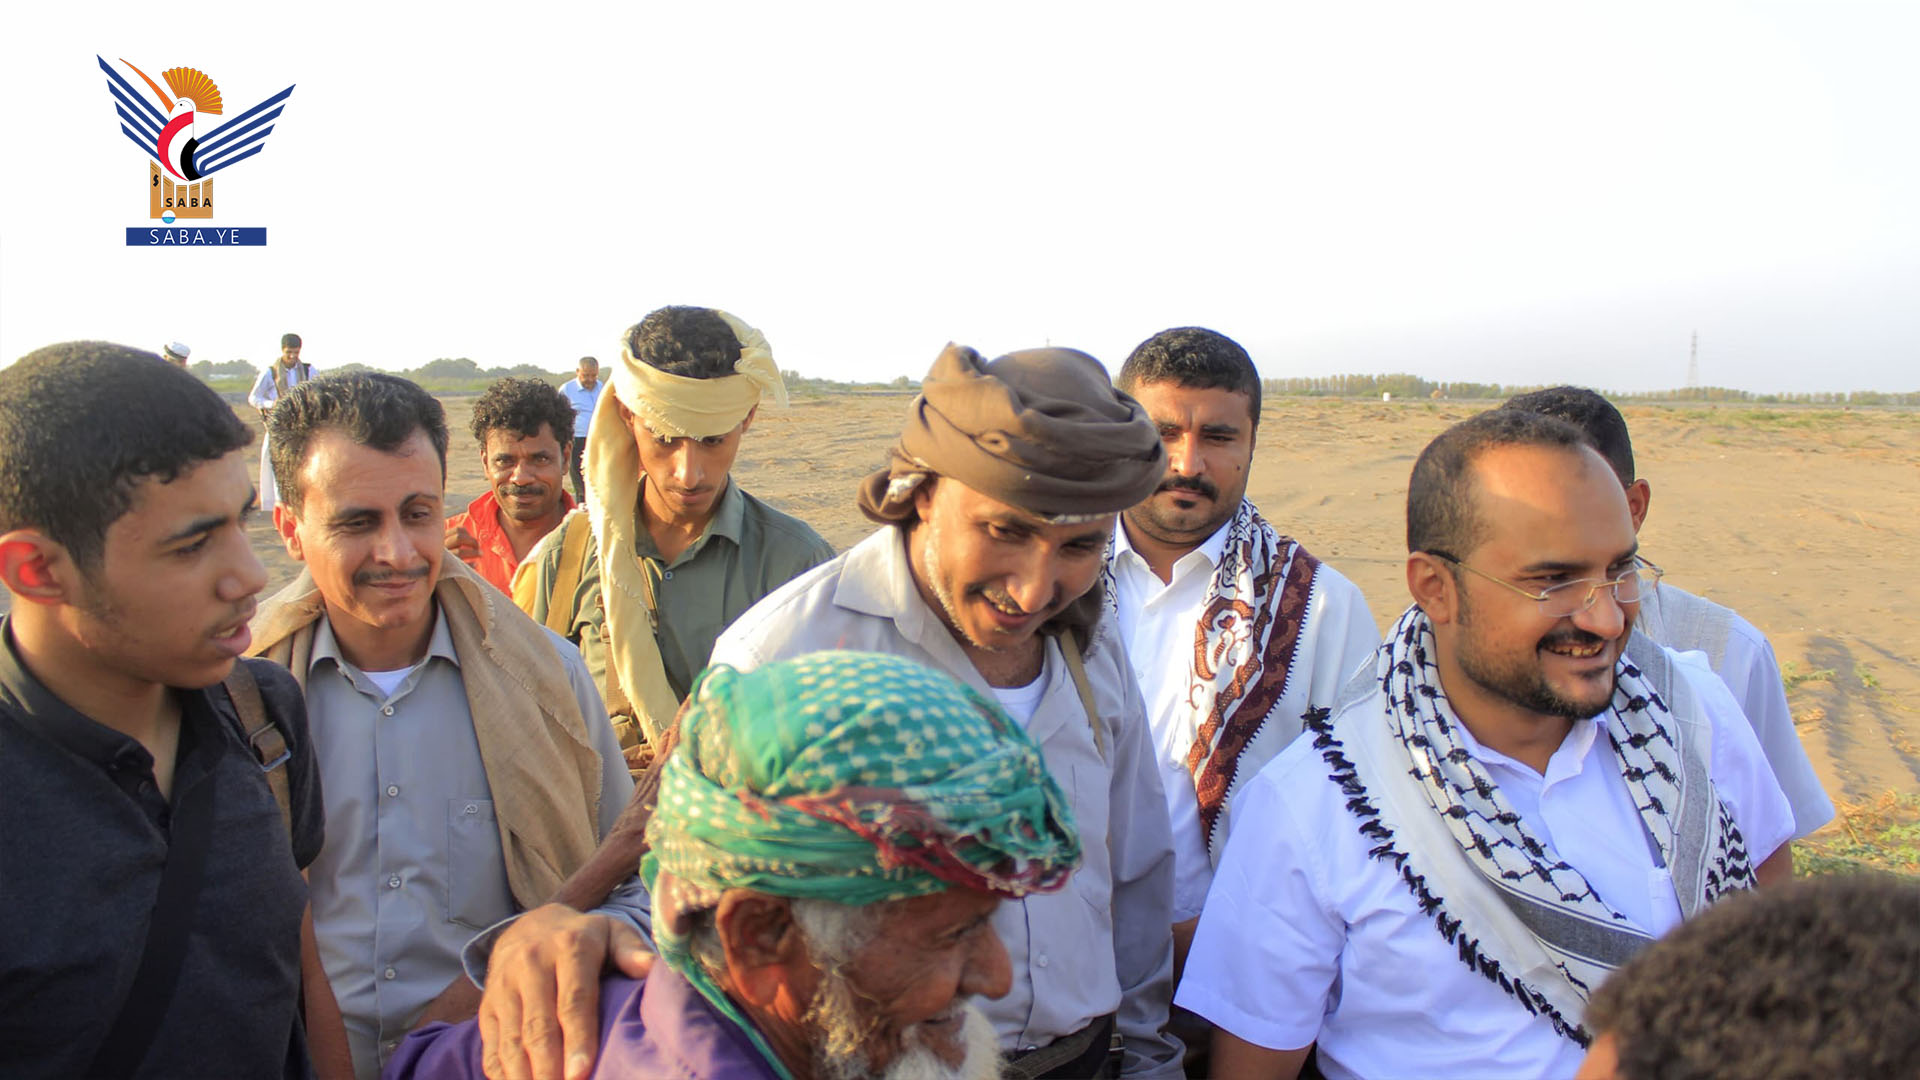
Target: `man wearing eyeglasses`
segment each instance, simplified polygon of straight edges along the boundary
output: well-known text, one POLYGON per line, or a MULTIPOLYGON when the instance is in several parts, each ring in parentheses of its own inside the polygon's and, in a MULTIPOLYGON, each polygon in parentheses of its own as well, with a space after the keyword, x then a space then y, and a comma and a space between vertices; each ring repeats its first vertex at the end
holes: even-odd
POLYGON ((1211 1065, 1218 1076, 1295 1077, 1313 1050, 1325 1077, 1573 1076, 1591 1036, 1581 1023, 1588 994, 1639 948, 1724 895, 1791 876, 1792 812, 1734 698, 1706 666, 1630 631, 1660 571, 1640 558, 1625 494, 1606 463, 1570 424, 1528 412, 1496 409, 1450 428, 1424 450, 1409 481, 1407 580, 1414 602, 1331 710, 1309 716, 1304 734, 1249 783, 1237 813, 1287 827, 1234 832, 1221 859, 1176 1001, 1217 1025, 1211 1065))
MULTIPOLYGON (((1731 609, 1666 583, 1644 597, 1634 627, 1654 640, 1677 650, 1700 650, 1737 699, 1794 811, 1796 840, 1831 822, 1836 813, 1796 732, 1773 649, 1762 631, 1731 609)), ((1586 388, 1559 386, 1514 397, 1502 406, 1559 418, 1580 429, 1594 448, 1605 458, 1623 486, 1636 533, 1644 522, 1652 496, 1649 481, 1638 476, 1627 424, 1617 409, 1601 395, 1586 388)))

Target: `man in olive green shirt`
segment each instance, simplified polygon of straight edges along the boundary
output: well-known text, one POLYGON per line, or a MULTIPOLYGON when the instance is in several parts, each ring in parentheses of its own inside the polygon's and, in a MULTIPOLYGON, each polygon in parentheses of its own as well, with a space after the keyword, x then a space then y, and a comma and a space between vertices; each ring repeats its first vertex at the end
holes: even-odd
POLYGON ((717 308, 669 307, 653 312, 626 333, 622 356, 597 406, 585 458, 590 511, 573 515, 531 551, 514 579, 514 601, 533 617, 578 645, 636 766, 670 721, 723 629, 758 600, 834 553, 812 528, 743 491, 728 473, 763 394, 785 405, 785 391, 763 335, 717 308))

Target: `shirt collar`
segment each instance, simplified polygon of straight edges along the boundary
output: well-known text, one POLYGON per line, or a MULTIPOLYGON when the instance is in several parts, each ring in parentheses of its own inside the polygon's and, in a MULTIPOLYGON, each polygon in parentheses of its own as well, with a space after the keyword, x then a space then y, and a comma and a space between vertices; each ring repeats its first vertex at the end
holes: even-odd
POLYGON ((896 525, 885 525, 846 553, 834 595, 835 605, 860 613, 892 620, 908 640, 922 642, 929 624, 936 619, 916 589, 906 547, 907 531, 896 525))
MULTIPOLYGON (((76 756, 105 767, 118 762, 130 768, 152 769, 152 755, 135 739, 77 711, 47 688, 20 659, 11 629, 10 616, 0 616, 0 704, 12 711, 22 726, 76 756)), ((181 707, 183 736, 188 726, 203 724, 212 713, 205 689, 190 690, 174 688, 181 707)), ((177 778, 184 762, 186 742, 182 740, 182 753, 175 766, 177 778)))
MULTIPOLYGON (((745 516, 745 497, 738 484, 729 476, 726 487, 720 498, 713 515, 699 537, 672 562, 676 565, 697 555, 711 539, 717 536, 725 537, 737 547, 741 547, 745 516)), ((641 555, 658 558, 658 547, 639 518, 640 509, 637 504, 634 511, 636 519, 635 545, 641 555)))
MULTIPOLYGON (((481 495, 470 502, 467 508, 470 525, 488 535, 505 532, 500 520, 497 496, 493 489, 489 488, 481 495)), ((570 493, 562 489, 560 506, 562 518, 576 507, 575 501, 570 493)))
MULTIPOLYGON (((1595 717, 1574 721, 1560 746, 1555 748, 1554 757, 1569 748, 1576 750, 1575 761, 1583 760, 1595 739, 1608 732, 1613 710, 1610 706, 1595 717)), ((1464 746, 1472 756, 1486 764, 1495 764, 1533 774, 1534 770, 1516 759, 1480 744, 1465 723, 1455 723, 1454 727, 1464 746)))
MULTIPOLYGON (((354 667, 341 655, 337 640, 331 628, 330 617, 324 613, 317 621, 308 672, 309 681, 321 660, 329 660, 342 669, 354 667)), ((459 658, 455 651, 446 617, 435 600, 434 628, 430 636, 427 652, 413 667, 433 657, 442 658, 459 667, 459 658)))
MULTIPOLYGON (((1176 567, 1196 555, 1202 556, 1210 570, 1217 567, 1223 558, 1227 535, 1233 519, 1229 517, 1202 543, 1175 562, 1176 567)), ((1146 560, 1131 543, 1124 525, 1125 514, 1116 515, 1114 543, 1114 552, 1116 561, 1125 555, 1137 560, 1144 569, 1148 566, 1146 560)))

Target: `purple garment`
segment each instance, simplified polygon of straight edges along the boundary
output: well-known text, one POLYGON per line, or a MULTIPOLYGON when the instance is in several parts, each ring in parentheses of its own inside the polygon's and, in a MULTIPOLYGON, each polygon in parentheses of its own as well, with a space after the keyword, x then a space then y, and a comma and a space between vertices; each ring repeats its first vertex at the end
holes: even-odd
MULTIPOLYGON (((643 982, 615 975, 602 979, 600 1003, 601 1045, 593 1076, 607 1078, 674 1077, 689 1080, 774 1080, 779 1075, 755 1048, 744 1031, 712 1007, 683 977, 661 962, 643 982)), ((482 1047, 476 1019, 455 1025, 437 1022, 409 1035, 392 1056, 382 1075, 383 1080, 482 1080, 482 1047)))

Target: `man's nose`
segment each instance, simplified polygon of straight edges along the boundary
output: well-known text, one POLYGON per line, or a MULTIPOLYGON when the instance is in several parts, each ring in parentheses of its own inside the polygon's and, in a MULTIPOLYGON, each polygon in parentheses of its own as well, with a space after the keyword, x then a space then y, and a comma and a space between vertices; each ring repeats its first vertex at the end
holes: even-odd
POLYGON ((1007 583, 1007 593, 1026 613, 1038 612, 1050 606, 1058 590, 1059 571, 1055 564, 1056 557, 1042 550, 1036 552, 1023 568, 1010 577, 1007 583))
POLYGON ((228 573, 222 576, 217 587, 217 595, 223 601, 236 602, 255 595, 264 590, 268 582, 268 575, 242 530, 234 559, 228 573))
POLYGON ((1011 990, 1011 971, 1009 955, 995 928, 988 923, 975 946, 970 952, 958 989, 964 994, 977 995, 990 999, 1000 998, 1011 990))
POLYGON ((693 489, 699 487, 704 477, 704 463, 701 459, 695 440, 687 439, 681 441, 674 453, 671 463, 671 470, 674 480, 684 489, 693 489))
POLYGON ((1623 606, 1616 598, 1612 587, 1603 585, 1594 591, 1590 606, 1573 616, 1576 625, 1590 633, 1610 640, 1616 638, 1626 629, 1628 622, 1623 606))
POLYGON ((1189 433, 1166 441, 1165 446, 1169 459, 1169 474, 1187 477, 1198 476, 1204 467, 1204 460, 1201 455, 1197 433, 1189 433))

